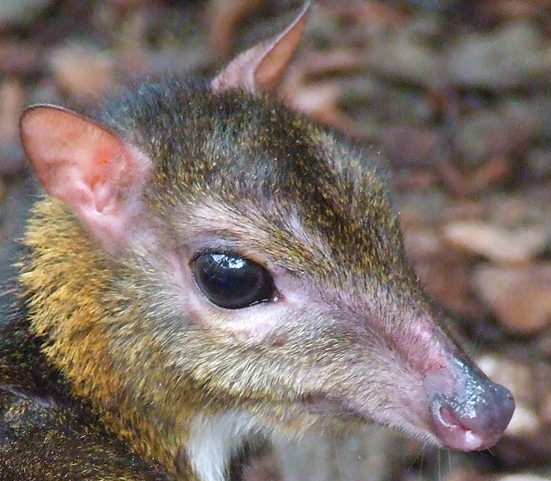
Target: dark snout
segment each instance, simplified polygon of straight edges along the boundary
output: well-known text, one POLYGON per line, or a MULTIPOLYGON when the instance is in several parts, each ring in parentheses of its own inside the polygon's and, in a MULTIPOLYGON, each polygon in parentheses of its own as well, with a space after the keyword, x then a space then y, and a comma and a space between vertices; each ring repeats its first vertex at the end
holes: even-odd
POLYGON ((443 445, 451 449, 466 451, 486 449, 494 444, 502 435, 512 417, 515 406, 511 393, 504 387, 493 382, 474 366, 469 366, 456 358, 453 362, 456 379, 454 388, 451 393, 448 387, 433 393, 431 400, 431 414, 435 432, 443 445))

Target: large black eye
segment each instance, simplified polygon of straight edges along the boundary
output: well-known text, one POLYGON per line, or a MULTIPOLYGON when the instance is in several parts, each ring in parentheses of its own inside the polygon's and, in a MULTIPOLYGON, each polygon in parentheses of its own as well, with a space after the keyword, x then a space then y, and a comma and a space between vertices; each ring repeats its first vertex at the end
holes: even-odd
POLYGON ((262 266, 255 262, 233 253, 205 253, 198 256, 192 263, 192 268, 195 280, 200 289, 213 304, 226 309, 238 309, 246 307, 273 299, 275 295, 275 287, 270 273, 262 266))

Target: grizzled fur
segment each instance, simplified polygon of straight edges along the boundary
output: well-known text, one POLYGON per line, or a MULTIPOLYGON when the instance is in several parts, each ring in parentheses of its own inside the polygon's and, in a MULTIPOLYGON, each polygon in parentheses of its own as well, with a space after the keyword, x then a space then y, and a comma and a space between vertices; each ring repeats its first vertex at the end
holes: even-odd
MULTIPOLYGON (((276 102, 235 91, 218 93, 186 86, 174 78, 161 83, 146 83, 107 103, 95 118, 116 131, 155 162, 152 178, 143 194, 144 215, 159 233, 160 245, 141 244, 138 250, 125 250, 112 256, 96 248, 96 242, 59 201, 47 197, 35 207, 24 242, 18 303, 30 315, 16 316, 2 344, 5 413, 25 425, 25 432, 47 433, 50 449, 69 441, 78 453, 75 470, 86 470, 88 452, 96 469, 115 470, 114 464, 133 473, 141 466, 113 440, 123 437, 137 453, 179 475, 188 471, 180 453, 184 440, 175 440, 173 429, 201 404, 217 409, 218 394, 223 407, 245 405, 253 412, 272 414, 294 425, 296 416, 304 415, 310 425, 318 415, 305 407, 316 391, 280 381, 283 372, 290 380, 301 373, 293 368, 315 337, 317 346, 330 352, 334 328, 321 326, 318 334, 303 330, 274 352, 266 341, 246 344, 227 353, 228 340, 220 338, 220 350, 204 356, 207 339, 218 334, 200 329, 178 312, 166 252, 176 252, 192 221, 191 205, 222 207, 235 228, 218 231, 235 250, 260 249, 279 267, 300 276, 317 276, 321 283, 372 291, 372 302, 376 304, 376 291, 385 285, 386 295, 397 299, 415 285, 404 258, 396 220, 391 213, 384 183, 372 169, 366 168, 357 153, 276 102), (39 372, 53 372, 69 385, 71 402, 57 392, 57 382, 44 392, 19 390, 17 383, 28 382, 40 365, 39 372), (25 361, 7 361, 15 354, 11 344, 13 335, 23 336, 25 361), (216 379, 222 361, 233 364, 227 379, 216 379), (282 371, 274 371, 274 365, 283 352, 290 360, 282 371), (231 382, 250 385, 251 393, 246 400, 231 382), (254 399, 260 396, 273 399, 272 405, 264 409, 254 399), (256 375, 246 373, 250 363, 266 366, 256 375), (299 219, 304 232, 297 238, 293 219, 299 219), (186 337, 187 353, 174 344, 186 337), (13 364, 23 369, 14 380, 13 364), (93 407, 81 412, 82 399, 93 407), (98 463, 96 445, 104 460, 98 463), (77 440, 86 440, 80 449, 77 440)), ((0 463, 15 463, 28 449, 7 435, 0 453, 0 463)), ((42 436, 25 441, 39 457, 42 436)), ((347 361, 332 367, 350 378, 347 361)), ((156 479, 159 475, 144 469, 143 479, 156 479)), ((211 231, 220 230, 214 218, 211 231)), ((343 419, 355 415, 343 412, 343 419)))
POLYGON ((498 440, 510 419, 515 405, 508 391, 485 377, 450 339, 407 263, 396 218, 388 199, 386 185, 371 161, 333 135, 286 108, 270 96, 297 47, 308 10, 307 4, 293 23, 279 35, 240 54, 207 85, 193 85, 174 78, 140 84, 110 100, 89 118, 56 106, 39 105, 28 108, 21 118, 22 145, 46 193, 33 209, 27 225, 9 317, 0 342, 0 387, 3 419, 0 428, 0 471, 35 481, 42 479, 176 479, 183 481, 222 481, 238 479, 251 453, 260 451, 278 433, 299 435, 313 426, 330 429, 379 423, 436 444, 466 451, 487 448, 498 440), (261 285, 236 285, 235 269, 252 269, 261 285), (221 269, 226 271, 222 300, 209 290, 221 269), (214 258, 234 259, 241 267, 221 267, 214 258), (246 303, 227 304, 225 298, 245 294, 246 303), (199 276, 196 271, 205 259, 212 263, 199 276))

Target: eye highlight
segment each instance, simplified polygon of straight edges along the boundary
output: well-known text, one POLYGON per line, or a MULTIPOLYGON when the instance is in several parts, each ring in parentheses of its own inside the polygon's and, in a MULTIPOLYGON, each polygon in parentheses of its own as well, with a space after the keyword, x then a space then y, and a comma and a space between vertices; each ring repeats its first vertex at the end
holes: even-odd
POLYGON ((225 253, 214 252, 201 254, 192 262, 191 267, 196 284, 209 301, 221 308, 230 309, 240 309, 271 300, 275 298, 276 291, 272 276, 267 269, 259 264, 236 253, 225 253))

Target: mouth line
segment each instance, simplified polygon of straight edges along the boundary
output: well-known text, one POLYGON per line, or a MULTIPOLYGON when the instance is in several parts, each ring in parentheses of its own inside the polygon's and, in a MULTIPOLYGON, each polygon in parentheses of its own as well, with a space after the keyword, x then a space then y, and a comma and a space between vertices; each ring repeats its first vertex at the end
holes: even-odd
POLYGON ((372 423, 373 421, 358 410, 353 408, 343 400, 334 396, 317 393, 309 393, 303 395, 297 399, 297 403, 306 409, 309 413, 319 415, 335 418, 344 421, 359 421, 363 423, 372 423))
MULTIPOLYGON (((346 424, 376 425, 385 427, 393 430, 411 436, 430 442, 436 446, 445 447, 443 441, 433 429, 428 418, 425 423, 419 416, 416 422, 411 419, 398 423, 393 423, 391 419, 376 418, 352 405, 344 398, 316 393, 310 393, 302 396, 297 402, 310 413, 321 416, 330 417, 346 424)), ((413 408, 410 413, 414 412, 413 408)))

